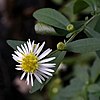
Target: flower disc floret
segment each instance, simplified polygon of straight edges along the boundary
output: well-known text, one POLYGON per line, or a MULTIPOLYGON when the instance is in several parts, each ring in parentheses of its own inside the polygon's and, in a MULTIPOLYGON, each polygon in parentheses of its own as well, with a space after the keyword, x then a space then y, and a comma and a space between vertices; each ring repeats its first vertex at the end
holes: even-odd
POLYGON ((25 57, 22 59, 22 66, 21 66, 24 71, 28 73, 28 72, 33 73, 34 73, 37 68, 38 70, 38 58, 32 53, 28 54, 23 56, 25 57))

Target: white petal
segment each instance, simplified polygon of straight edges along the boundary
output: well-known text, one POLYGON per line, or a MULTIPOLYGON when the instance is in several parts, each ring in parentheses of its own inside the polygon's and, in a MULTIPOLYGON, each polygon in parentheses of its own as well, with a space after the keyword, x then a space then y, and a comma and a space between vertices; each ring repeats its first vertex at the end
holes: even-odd
POLYGON ((24 77, 26 73, 27 72, 24 72, 21 77, 20 79, 22 80, 24 77))
POLYGON ((36 53, 36 52, 38 48, 40 43, 36 44, 36 45, 33 52, 36 53))
POLYGON ((41 79, 44 81, 45 81, 44 77, 39 74, 38 71, 36 73, 40 78, 41 79))
POLYGON ((42 44, 38 49, 35 54, 38 56, 42 50, 45 44, 45 42, 42 43, 42 44))
POLYGON ((52 50, 50 48, 46 50, 38 57, 39 59, 39 60, 43 58, 49 54, 52 50))
POLYGON ((51 61, 55 59, 57 57, 52 57, 50 58, 44 59, 40 61, 39 62, 39 63, 43 63, 51 61))
POLYGON ((21 65, 16 65, 17 67, 21 67, 21 65))
POLYGON ((28 48, 26 44, 24 42, 24 46, 27 53, 28 55, 29 51, 28 53, 28 48))
POLYGON ((29 52, 32 51, 32 47, 30 39, 28 39, 27 43, 29 51, 29 52))
POLYGON ((27 73, 27 79, 26 77, 27 85, 29 85, 29 73, 27 73))
POLYGON ((45 66, 43 67, 51 68, 55 67, 56 64, 54 63, 43 63, 45 64, 40 64, 40 66, 45 66))
POLYGON ((18 51, 22 53, 24 53, 20 47, 18 45, 17 47, 18 51))
POLYGON ((16 55, 22 58, 23 55, 19 52, 18 51, 14 51, 16 55))
POLYGON ((34 40, 32 43, 32 52, 34 49, 34 40))
POLYGON ((31 84, 33 87, 33 78, 32 73, 30 74, 31 78, 31 84))
POLYGON ((49 77, 43 73, 39 71, 37 72, 39 73, 43 76, 48 79, 49 77))
POLYGON ((39 71, 50 76, 54 76, 52 74, 46 71, 39 69, 38 68, 39 71))
POLYGON ((42 84, 42 82, 38 75, 35 73, 34 74, 34 75, 38 81, 42 84))
POLYGON ((18 61, 14 56, 13 58, 17 63, 18 61))
POLYGON ((54 70, 52 69, 47 68, 43 67, 41 67, 38 69, 50 72, 54 72, 54 70))
POLYGON ((22 68, 14 68, 17 70, 22 70, 22 68))
POLYGON ((12 54, 14 60, 17 61, 17 62, 22 60, 22 59, 14 54, 12 54))
POLYGON ((21 47, 25 54, 27 54, 27 53, 23 45, 21 45, 21 47))

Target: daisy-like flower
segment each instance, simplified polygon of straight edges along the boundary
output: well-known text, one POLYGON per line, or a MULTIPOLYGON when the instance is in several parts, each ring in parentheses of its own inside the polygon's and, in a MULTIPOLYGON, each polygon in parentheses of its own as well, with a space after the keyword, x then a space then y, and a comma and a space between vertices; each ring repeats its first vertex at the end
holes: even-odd
POLYGON ((42 53, 41 52, 45 44, 45 42, 41 43, 43 44, 39 46, 39 42, 38 44, 35 44, 33 40, 33 42, 30 41, 30 39, 26 42, 28 43, 25 43, 19 47, 20 46, 17 46, 17 50, 13 52, 16 54, 12 54, 13 59, 20 64, 16 65, 16 70, 22 70, 23 72, 23 73, 20 79, 22 80, 26 75, 26 81, 27 85, 31 84, 33 87, 33 83, 34 79, 32 78, 36 78, 38 81, 39 82, 42 84, 42 82, 49 78, 49 76, 52 76, 52 72, 54 72, 53 67, 55 67, 56 64, 55 63, 51 63, 49 62, 55 59, 55 57, 45 58, 52 50, 49 48, 42 53))

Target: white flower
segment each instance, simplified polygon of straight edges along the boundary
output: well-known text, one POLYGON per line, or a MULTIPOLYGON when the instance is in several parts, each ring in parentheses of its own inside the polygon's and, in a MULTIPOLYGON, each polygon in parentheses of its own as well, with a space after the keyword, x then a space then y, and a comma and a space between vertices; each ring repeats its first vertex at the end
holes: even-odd
POLYGON ((22 70, 23 72, 23 73, 20 79, 22 80, 26 75, 26 81, 28 86, 31 82, 32 87, 33 85, 33 81, 34 79, 32 78, 36 78, 42 85, 43 80, 44 82, 47 77, 48 80, 49 76, 52 76, 52 72, 53 72, 55 71, 51 68, 55 67, 56 64, 55 63, 51 63, 49 62, 55 59, 55 57, 45 58, 52 50, 49 48, 42 53, 41 52, 45 44, 45 43, 44 41, 40 47, 38 42, 38 44, 34 44, 34 40, 31 44, 30 38, 27 42, 28 43, 24 43, 23 46, 21 43, 21 47, 17 46, 17 50, 13 52, 16 54, 12 54, 14 60, 20 64, 15 66, 17 67, 16 70, 22 70))

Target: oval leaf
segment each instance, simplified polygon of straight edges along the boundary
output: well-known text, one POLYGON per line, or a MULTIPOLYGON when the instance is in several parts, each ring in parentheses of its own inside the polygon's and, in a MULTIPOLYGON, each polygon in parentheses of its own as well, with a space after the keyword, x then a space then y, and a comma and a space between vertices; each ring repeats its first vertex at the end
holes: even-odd
POLYGON ((89 96, 89 100, 100 100, 98 95, 97 97, 95 94, 90 93, 89 96))
POLYGON ((84 30, 87 36, 89 35, 90 37, 99 38, 100 38, 100 33, 96 32, 96 31, 89 27, 86 27, 85 30, 84 30))
POLYGON ((19 46, 24 43, 26 43, 24 41, 14 40, 7 40, 8 45, 10 45, 15 51, 17 47, 18 46, 19 46))
POLYGON ((35 25, 35 29, 36 33, 44 35, 58 35, 54 29, 54 28, 48 25, 42 23, 38 23, 35 25))
POLYGON ((35 92, 40 89, 42 84, 40 83, 35 79, 34 82, 34 84, 32 88, 29 92, 31 93, 35 92))
POLYGON ((97 84, 93 84, 88 87, 88 92, 93 93, 100 92, 100 86, 97 84))
POLYGON ((81 0, 77 0, 74 5, 73 10, 74 10, 74 14, 75 14, 79 13, 85 9, 89 6, 85 1, 81 0))
POLYGON ((93 66, 92 66, 90 71, 91 73, 91 81, 94 83, 96 81, 100 74, 100 59, 98 58, 97 57, 93 64, 93 66))
POLYGON ((89 66, 83 65, 79 66, 81 65, 77 65, 73 67, 76 69, 74 69, 74 73, 76 77, 77 77, 81 80, 85 82, 88 82, 89 80, 88 67, 89 66))
POLYGON ((94 28, 94 30, 100 33, 100 16, 98 16, 98 19, 94 28))
POLYGON ((67 50, 70 51, 78 53, 84 53, 96 51, 100 50, 100 40, 96 38, 85 38, 87 39, 82 39, 71 42, 67 44, 67 50))
POLYGON ((91 8, 94 12, 95 11, 97 7, 97 0, 84 0, 91 8))
POLYGON ((40 9, 33 13, 33 16, 40 22, 42 22, 49 25, 62 29, 65 29, 66 31, 66 27, 69 23, 68 19, 65 17, 59 12, 54 9, 48 8, 43 8, 41 9, 40 9))
POLYGON ((65 98, 69 97, 72 97, 80 93, 81 93, 82 90, 84 86, 84 82, 82 81, 78 78, 73 78, 71 81, 70 85, 67 86, 62 89, 61 89, 60 93, 62 97, 67 97, 65 98), (66 92, 66 96, 65 94, 66 92))

